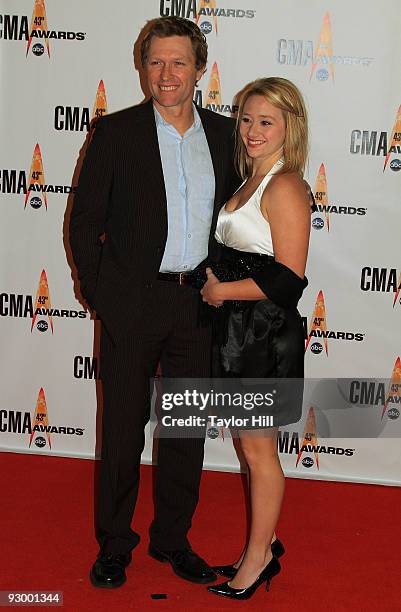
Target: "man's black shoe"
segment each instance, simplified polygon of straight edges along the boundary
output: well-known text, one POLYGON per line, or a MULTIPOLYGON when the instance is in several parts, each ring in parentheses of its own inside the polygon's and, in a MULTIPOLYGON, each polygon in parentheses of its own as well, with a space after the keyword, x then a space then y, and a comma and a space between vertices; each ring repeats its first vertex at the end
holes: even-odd
POLYGON ((204 584, 215 581, 217 577, 213 570, 209 567, 205 561, 189 548, 180 550, 168 551, 161 551, 150 544, 148 551, 149 555, 160 562, 169 562, 173 570, 179 577, 192 582, 204 584))
POLYGON ((108 554, 109 555, 100 554, 90 571, 90 578, 92 583, 95 587, 108 588, 116 588, 125 583, 126 579, 125 569, 130 563, 132 559, 132 552, 116 555, 108 554))

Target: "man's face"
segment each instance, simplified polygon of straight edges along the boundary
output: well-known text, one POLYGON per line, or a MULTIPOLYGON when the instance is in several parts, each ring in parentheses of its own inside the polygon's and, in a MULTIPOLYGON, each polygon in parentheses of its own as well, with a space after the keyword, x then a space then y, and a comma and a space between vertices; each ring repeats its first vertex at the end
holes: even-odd
POLYGON ((155 36, 151 40, 146 66, 146 71, 149 89, 156 103, 159 107, 182 109, 191 105, 194 94, 195 82, 200 79, 203 73, 203 69, 197 70, 195 66, 195 58, 190 38, 185 36, 175 36, 160 38, 155 36))

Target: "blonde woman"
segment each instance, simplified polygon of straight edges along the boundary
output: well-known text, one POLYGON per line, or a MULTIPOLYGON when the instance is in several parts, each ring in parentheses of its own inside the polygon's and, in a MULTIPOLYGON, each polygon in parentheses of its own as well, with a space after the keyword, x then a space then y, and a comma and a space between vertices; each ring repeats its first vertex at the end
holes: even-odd
MULTIPOLYGON (((236 163, 244 181, 242 185, 220 211, 215 236, 222 245, 222 261, 215 269, 207 268, 207 280, 201 292, 204 301, 217 308, 221 318, 219 356, 221 376, 248 378, 303 378, 304 337, 301 318, 297 310, 297 304, 307 283, 305 274, 310 228, 310 203, 303 179, 308 147, 307 114, 302 96, 294 84, 284 78, 272 77, 257 80, 247 85, 240 94, 237 127, 236 163)), ((275 536, 284 490, 284 478, 277 452, 277 427, 300 420, 303 399, 299 397, 293 402, 281 402, 273 413, 273 427, 263 429, 240 429, 238 435, 248 468, 251 517, 249 539, 238 562, 233 565, 216 567, 214 571, 232 579, 207 589, 218 595, 239 599, 248 599, 262 583, 267 591, 272 577, 280 572, 279 557, 285 550, 275 536)))

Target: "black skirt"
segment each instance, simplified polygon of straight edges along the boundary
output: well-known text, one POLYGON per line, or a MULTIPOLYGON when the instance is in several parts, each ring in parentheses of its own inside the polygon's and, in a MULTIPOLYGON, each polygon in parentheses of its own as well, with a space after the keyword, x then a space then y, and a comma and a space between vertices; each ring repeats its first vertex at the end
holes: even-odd
MULTIPOLYGON (((269 411, 273 419, 273 426, 281 426, 297 422, 302 414, 304 365, 304 331, 301 316, 296 308, 284 308, 267 299, 255 301, 226 301, 222 307, 217 309, 214 323, 213 376, 219 378, 233 378, 244 379, 244 390, 262 391, 273 390, 276 396, 276 401, 269 411), (258 379, 253 385, 251 379, 258 379)), ((246 278, 274 261, 273 257, 251 253, 246 253, 224 246, 221 261, 217 266, 211 266, 219 280, 239 280, 246 278)))

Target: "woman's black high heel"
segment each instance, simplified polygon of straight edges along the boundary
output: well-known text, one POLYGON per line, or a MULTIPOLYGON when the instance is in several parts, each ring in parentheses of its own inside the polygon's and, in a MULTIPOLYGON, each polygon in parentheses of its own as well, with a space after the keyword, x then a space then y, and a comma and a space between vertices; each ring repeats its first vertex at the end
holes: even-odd
POLYGON ((258 587, 264 583, 266 583, 266 591, 269 590, 271 579, 280 572, 281 567, 279 561, 274 556, 270 561, 253 584, 246 588, 240 589, 236 589, 230 586, 228 581, 219 585, 207 587, 207 590, 217 595, 218 595, 234 599, 243 600, 249 599, 254 594, 258 587))
MULTIPOLYGON (((230 579, 234 578, 238 570, 233 564, 229 565, 219 566, 214 566, 212 569, 216 574, 221 575, 230 579)), ((277 558, 277 559, 283 555, 285 551, 284 547, 280 540, 276 539, 271 545, 271 549, 273 556, 277 558)))

